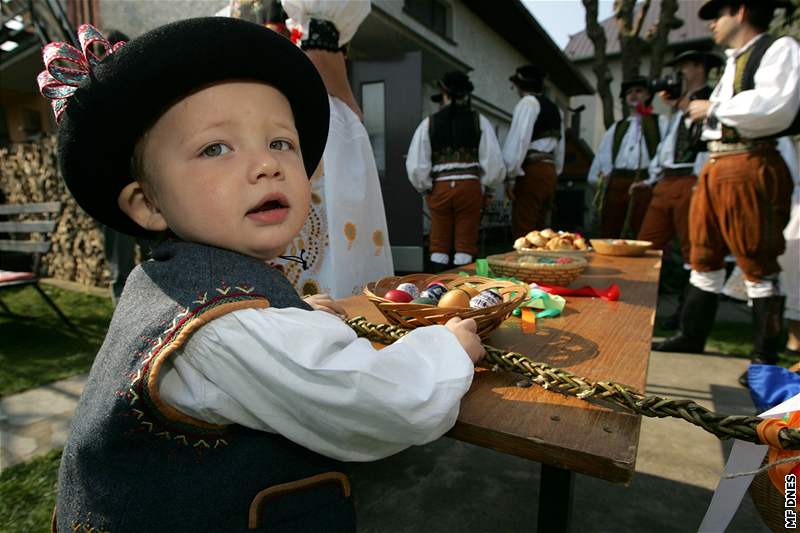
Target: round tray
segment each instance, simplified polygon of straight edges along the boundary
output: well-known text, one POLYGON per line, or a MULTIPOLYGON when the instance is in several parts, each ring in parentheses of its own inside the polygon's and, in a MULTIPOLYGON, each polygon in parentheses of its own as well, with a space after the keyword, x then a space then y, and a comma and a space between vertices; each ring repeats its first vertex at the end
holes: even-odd
POLYGON ((621 256, 641 256, 651 247, 653 243, 649 241, 632 240, 622 239, 590 239, 591 245, 597 253, 604 255, 621 256))
POLYGON ((562 254, 558 256, 542 256, 537 252, 527 253, 509 252, 504 254, 492 255, 487 258, 489 266, 495 275, 517 278, 527 282, 541 283, 564 286, 568 285, 580 275, 588 264, 587 260, 579 255, 562 254), (544 259, 557 261, 562 258, 564 262, 541 262, 544 259))
POLYGON ((368 284, 364 289, 364 293, 390 323, 409 328, 433 325, 443 325, 450 319, 457 316, 463 319, 472 318, 477 321, 477 334, 484 338, 497 328, 522 302, 527 296, 529 287, 508 281, 478 276, 463 276, 456 274, 430 274, 422 273, 403 276, 389 276, 368 284), (394 289, 401 283, 412 283, 421 291, 434 281, 442 282, 449 290, 470 283, 478 291, 494 289, 504 298, 504 302, 494 306, 480 309, 453 307, 439 307, 431 305, 393 302, 383 298, 387 291, 394 289))

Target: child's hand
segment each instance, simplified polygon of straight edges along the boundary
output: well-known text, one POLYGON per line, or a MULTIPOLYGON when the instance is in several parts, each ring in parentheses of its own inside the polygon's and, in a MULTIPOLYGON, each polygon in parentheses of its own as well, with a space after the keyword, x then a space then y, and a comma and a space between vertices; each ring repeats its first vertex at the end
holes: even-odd
POLYGON ((327 294, 316 294, 303 298, 314 310, 319 310, 327 312, 343 319, 347 317, 345 309, 327 294))
POLYGON ((457 316, 447 321, 445 325, 455 336, 474 364, 476 364, 485 356, 485 351, 481 343, 481 339, 476 333, 477 325, 474 319, 469 319, 463 320, 457 316))

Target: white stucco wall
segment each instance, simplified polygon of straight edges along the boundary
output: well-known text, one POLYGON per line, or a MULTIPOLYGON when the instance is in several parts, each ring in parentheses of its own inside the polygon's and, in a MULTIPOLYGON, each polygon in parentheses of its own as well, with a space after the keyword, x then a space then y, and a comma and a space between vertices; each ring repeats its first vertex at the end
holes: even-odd
POLYGON ((149 30, 165 24, 186 18, 208 16, 212 16, 228 4, 228 0, 100 0, 100 13, 103 29, 116 29, 133 38, 149 30))

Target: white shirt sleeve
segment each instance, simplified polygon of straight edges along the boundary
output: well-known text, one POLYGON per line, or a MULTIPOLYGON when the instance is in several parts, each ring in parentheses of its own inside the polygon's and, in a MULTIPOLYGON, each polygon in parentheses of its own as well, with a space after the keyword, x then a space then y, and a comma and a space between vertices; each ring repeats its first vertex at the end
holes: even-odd
POLYGON ((561 119, 560 136, 554 152, 554 160, 557 177, 561 175, 563 171, 565 158, 565 127, 563 113, 559 108, 559 112, 561 119))
POLYGON ((419 193, 424 194, 432 189, 432 180, 431 176, 432 164, 432 150, 429 135, 429 118, 425 118, 418 127, 413 136, 411 141, 406 159, 406 168, 409 179, 412 185, 419 193))
POLYGON ((474 371, 473 365, 453 334, 442 325, 416 329, 399 341, 378 351, 365 339, 359 339, 351 329, 339 319, 325 312, 290 308, 240 309, 214 320, 197 331, 166 365, 159 386, 162 399, 188 415, 218 424, 234 423, 258 430, 277 433, 311 450, 339 460, 371 461, 396 453, 412 445, 421 445, 439 438, 456 423, 461 399, 470 387, 474 371))
POLYGON ((481 184, 483 189, 490 188, 503 181, 506 173, 506 168, 503 159, 502 152, 491 122, 482 115, 479 115, 479 122, 481 131, 481 135, 479 147, 479 159, 483 174, 481 178, 481 184))
POLYGON ((283 7, 288 16, 287 26, 290 30, 299 28, 303 41, 309 36, 308 27, 311 18, 326 20, 332 22, 339 32, 339 46, 342 46, 351 40, 360 25, 371 11, 371 0, 282 0, 283 7))
POLYGON ((798 169, 798 156, 796 146, 791 137, 784 136, 777 139, 777 149, 786 163, 792 179, 797 187, 800 182, 800 169, 798 169))
POLYGON ((663 168, 661 161, 662 152, 666 146, 666 143, 672 139, 667 138, 663 138, 659 143, 655 156, 651 160, 648 167, 648 179, 644 182, 650 186, 654 186, 662 177, 663 168))
POLYGON ((743 138, 757 138, 771 135, 782 131, 790 125, 800 108, 800 46, 793 38, 786 37, 776 40, 765 53, 754 77, 755 89, 744 91, 720 101, 712 107, 714 116, 724 125, 735 128, 743 138))
POLYGON ((507 170, 507 176, 512 179, 525 174, 522 166, 530 144, 534 126, 540 112, 541 107, 537 99, 532 96, 525 96, 516 105, 513 113, 512 124, 506 137, 503 149, 503 156, 507 170))
POLYGON ((614 134, 617 123, 614 123, 605 133, 597 150, 587 177, 587 181, 591 184, 595 185, 598 183, 600 174, 605 176, 609 175, 613 167, 612 155, 612 151, 614 134))

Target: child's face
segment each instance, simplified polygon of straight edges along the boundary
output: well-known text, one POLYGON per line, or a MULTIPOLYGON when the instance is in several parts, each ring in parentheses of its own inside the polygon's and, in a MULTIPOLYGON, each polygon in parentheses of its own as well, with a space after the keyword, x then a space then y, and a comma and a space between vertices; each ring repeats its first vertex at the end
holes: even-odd
POLYGON ((269 259, 278 256, 303 226, 310 208, 310 186, 301 155, 298 136, 289 102, 281 92, 266 84, 253 82, 227 82, 204 89, 181 100, 164 114, 147 134, 142 155, 152 195, 151 201, 164 219, 165 225, 182 239, 216 246, 261 259, 269 259))

